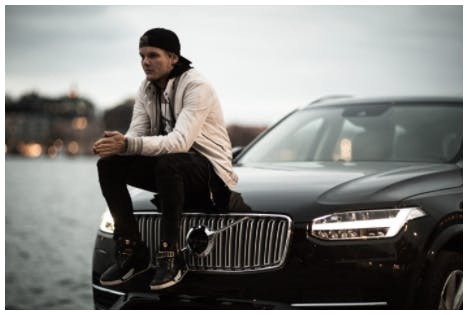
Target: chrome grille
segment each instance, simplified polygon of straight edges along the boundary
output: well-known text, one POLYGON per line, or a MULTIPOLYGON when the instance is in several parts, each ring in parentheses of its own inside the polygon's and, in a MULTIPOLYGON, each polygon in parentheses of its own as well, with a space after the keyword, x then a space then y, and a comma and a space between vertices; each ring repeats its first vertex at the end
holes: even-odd
MULTIPOLYGON (((179 240, 182 248, 186 246, 186 236, 190 228, 202 225, 213 231, 221 229, 245 217, 249 218, 219 233, 215 239, 214 246, 211 252, 205 257, 197 257, 190 255, 187 263, 192 271, 213 272, 252 272, 278 268, 282 266, 285 261, 289 245, 292 223, 291 219, 285 215, 269 214, 236 213, 228 214, 214 214, 184 213, 181 218, 179 240)), ((160 230, 161 214, 156 212, 137 212, 135 213, 143 240, 148 244, 154 265, 160 241, 160 230)))

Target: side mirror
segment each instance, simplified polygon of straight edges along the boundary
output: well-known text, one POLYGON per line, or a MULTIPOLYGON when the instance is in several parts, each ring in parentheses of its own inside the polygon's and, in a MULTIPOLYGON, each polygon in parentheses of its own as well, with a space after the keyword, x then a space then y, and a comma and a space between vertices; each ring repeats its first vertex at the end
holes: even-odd
POLYGON ((244 148, 243 146, 237 146, 233 148, 232 149, 232 159, 234 159, 241 153, 244 148))

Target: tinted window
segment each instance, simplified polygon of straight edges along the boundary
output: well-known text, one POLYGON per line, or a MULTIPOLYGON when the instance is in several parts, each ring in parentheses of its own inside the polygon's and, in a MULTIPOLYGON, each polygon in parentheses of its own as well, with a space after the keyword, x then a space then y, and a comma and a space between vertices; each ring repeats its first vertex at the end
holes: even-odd
POLYGON ((296 112, 283 121, 268 133, 258 142, 241 158, 240 163, 257 162, 317 161, 406 161, 429 162, 446 162, 452 160, 459 150, 462 142, 462 106, 438 105, 385 105, 375 104, 373 105, 355 105, 340 107, 322 107, 312 108, 296 112))

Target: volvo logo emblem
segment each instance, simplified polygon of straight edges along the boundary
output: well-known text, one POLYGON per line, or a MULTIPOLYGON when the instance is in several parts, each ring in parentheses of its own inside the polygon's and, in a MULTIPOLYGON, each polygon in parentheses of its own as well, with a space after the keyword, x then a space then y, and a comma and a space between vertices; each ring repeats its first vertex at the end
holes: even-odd
POLYGON ((207 227, 202 225, 197 226, 190 229, 187 234, 186 239, 187 248, 191 254, 201 257, 205 257, 209 255, 214 245, 215 237, 222 232, 248 219, 248 217, 244 217, 218 230, 212 231, 207 227))

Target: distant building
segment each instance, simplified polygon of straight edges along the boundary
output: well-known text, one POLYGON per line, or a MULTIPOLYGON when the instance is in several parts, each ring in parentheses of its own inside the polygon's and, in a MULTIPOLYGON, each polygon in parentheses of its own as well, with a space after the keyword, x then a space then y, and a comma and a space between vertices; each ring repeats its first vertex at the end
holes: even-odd
POLYGON ((7 96, 5 100, 5 148, 8 153, 16 153, 32 157, 37 157, 43 155, 54 157, 61 155, 91 154, 94 141, 102 132, 101 124, 96 118, 94 105, 88 100, 80 97, 74 92, 69 95, 57 98, 49 98, 41 96, 36 93, 30 93, 22 96, 16 101, 7 96))

